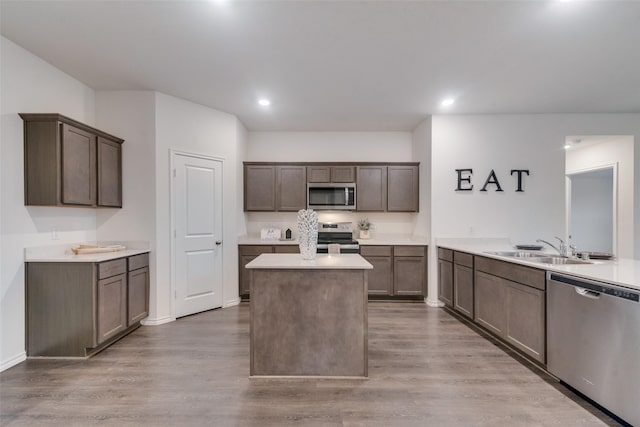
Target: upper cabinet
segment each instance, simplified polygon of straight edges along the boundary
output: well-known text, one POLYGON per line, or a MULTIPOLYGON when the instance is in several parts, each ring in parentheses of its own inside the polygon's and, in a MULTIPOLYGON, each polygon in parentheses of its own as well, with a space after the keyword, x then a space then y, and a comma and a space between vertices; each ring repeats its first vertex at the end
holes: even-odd
POLYGON ((19 114, 24 122, 25 205, 57 206, 116 207, 122 207, 122 159, 121 146, 123 140, 59 114, 19 114))
POLYGON ((374 166, 357 166, 357 185, 356 189, 357 199, 356 206, 358 211, 385 211, 387 207, 387 165, 378 165, 374 166))
POLYGON ((244 171, 244 211, 297 211, 301 209, 306 209, 306 166, 279 164, 245 164, 244 171))
POLYGON ((417 212, 419 208, 419 163, 332 163, 288 163, 244 162, 244 211, 295 211, 307 208, 307 183, 356 183, 356 211, 399 212, 417 212))
POLYGON ((352 183, 356 181, 355 172, 355 167, 350 165, 341 165, 337 166, 325 165, 313 165, 311 166, 307 166, 307 182, 312 183, 352 183))

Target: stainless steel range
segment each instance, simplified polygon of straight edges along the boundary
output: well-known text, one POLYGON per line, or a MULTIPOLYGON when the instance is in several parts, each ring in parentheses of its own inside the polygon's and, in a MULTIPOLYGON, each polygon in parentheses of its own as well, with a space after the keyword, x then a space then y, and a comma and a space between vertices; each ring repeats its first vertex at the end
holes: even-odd
POLYGON ((338 222, 334 223, 318 223, 318 238, 317 253, 329 253, 329 244, 338 244, 340 249, 340 253, 359 253, 359 245, 358 241, 353 239, 353 225, 349 222, 338 222))

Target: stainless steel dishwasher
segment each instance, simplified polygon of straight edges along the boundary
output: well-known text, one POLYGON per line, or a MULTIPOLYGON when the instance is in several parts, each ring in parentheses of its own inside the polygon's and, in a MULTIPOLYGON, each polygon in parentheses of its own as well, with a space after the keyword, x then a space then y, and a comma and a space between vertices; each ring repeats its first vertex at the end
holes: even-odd
POLYGON ((547 369, 555 376, 632 425, 640 426, 640 291, 599 282, 549 272, 547 278, 547 369))

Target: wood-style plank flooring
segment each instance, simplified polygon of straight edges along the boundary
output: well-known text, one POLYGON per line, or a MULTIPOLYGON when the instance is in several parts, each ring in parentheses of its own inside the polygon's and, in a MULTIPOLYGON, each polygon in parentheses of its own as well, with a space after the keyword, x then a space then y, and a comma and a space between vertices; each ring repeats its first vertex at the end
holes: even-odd
POLYGON ((615 425, 614 421, 533 367, 523 365, 505 350, 441 309, 431 308, 422 303, 370 302, 369 308, 369 380, 312 379, 249 379, 249 307, 247 303, 231 308, 215 310, 184 318, 166 325, 140 328, 93 358, 85 361, 51 360, 29 360, 0 374, 0 425, 131 426, 453 426, 582 426, 615 425))

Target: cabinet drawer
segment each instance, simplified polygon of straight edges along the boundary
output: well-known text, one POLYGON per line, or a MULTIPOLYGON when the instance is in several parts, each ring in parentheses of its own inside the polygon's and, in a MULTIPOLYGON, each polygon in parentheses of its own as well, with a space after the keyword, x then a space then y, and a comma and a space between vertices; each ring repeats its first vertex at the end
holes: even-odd
POLYGON ((444 260, 451 262, 453 262, 453 250, 441 248, 438 248, 438 258, 444 260))
POLYGON ((149 265, 149 255, 150 254, 146 253, 145 254, 135 255, 137 256, 132 256, 128 258, 129 267, 128 270, 131 271, 139 269, 144 267, 148 267, 149 265))
POLYGON ((259 255, 265 253, 273 253, 273 247, 264 245, 244 245, 239 247, 241 255, 259 255))
POLYGON ((120 274, 124 274, 126 271, 126 258, 118 259, 101 263, 98 266, 98 278, 102 279, 114 276, 120 274))
POLYGON ((461 252, 454 252, 454 260, 455 264, 457 264, 465 266, 471 268, 473 268, 473 255, 461 252))
POLYGON ((425 251, 426 247, 422 246, 394 246, 394 256, 408 256, 425 257, 425 251))
POLYGON ((275 245, 274 248, 275 253, 300 253, 299 246, 297 245, 275 245))
POLYGON ((360 254, 363 256, 391 256, 392 248, 391 246, 370 246, 360 246, 360 254))
POLYGON ((542 290, 546 290, 545 283, 546 285, 545 271, 540 269, 533 268, 516 264, 487 258, 481 257, 476 257, 475 262, 476 271, 481 271, 542 290))

